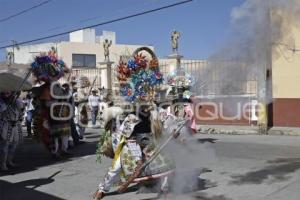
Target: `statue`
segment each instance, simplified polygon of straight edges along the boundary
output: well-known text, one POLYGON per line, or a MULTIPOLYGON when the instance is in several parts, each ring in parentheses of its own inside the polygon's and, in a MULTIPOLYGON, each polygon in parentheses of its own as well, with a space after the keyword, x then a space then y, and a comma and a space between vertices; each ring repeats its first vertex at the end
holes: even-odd
POLYGON ((8 52, 6 56, 6 59, 7 65, 12 65, 10 64, 14 63, 14 53, 12 52, 8 52))
POLYGON ((108 39, 105 39, 105 42, 103 44, 104 51, 105 61, 109 61, 109 48, 112 44, 112 43, 111 39, 109 42, 108 39))
POLYGON ((56 56, 57 56, 57 49, 56 48, 52 46, 50 50, 49 51, 49 55, 56 56))
POLYGON ((171 39, 172 45, 172 49, 174 53, 177 52, 178 52, 178 40, 181 35, 180 32, 179 32, 175 30, 172 32, 171 39))

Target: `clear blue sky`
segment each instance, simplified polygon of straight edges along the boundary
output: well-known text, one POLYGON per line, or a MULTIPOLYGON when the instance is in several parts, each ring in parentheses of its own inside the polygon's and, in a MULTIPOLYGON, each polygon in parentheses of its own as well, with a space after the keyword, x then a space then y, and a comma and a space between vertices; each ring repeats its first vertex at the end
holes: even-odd
MULTIPOLYGON (((99 35, 103 29, 117 32, 117 43, 130 44, 147 44, 154 45, 158 56, 163 57, 171 53, 170 40, 170 33, 174 28, 182 33, 179 50, 181 54, 188 58, 199 59, 208 57, 224 43, 230 32, 230 13, 233 8, 242 4, 246 0, 194 0, 193 2, 142 16, 95 28, 99 35)), ((93 24, 151 9, 180 1, 181 0, 54 0, 49 3, 24 14, 4 22, 0 23, 0 46, 11 44, 9 40, 23 41, 62 32, 71 29, 93 24)), ((1 19, 44 1, 45 0, 0 0, 0 19, 1 19)), ((67 40, 68 35, 38 42, 67 40)), ((0 60, 4 60, 4 50, 0 50, 0 60)))

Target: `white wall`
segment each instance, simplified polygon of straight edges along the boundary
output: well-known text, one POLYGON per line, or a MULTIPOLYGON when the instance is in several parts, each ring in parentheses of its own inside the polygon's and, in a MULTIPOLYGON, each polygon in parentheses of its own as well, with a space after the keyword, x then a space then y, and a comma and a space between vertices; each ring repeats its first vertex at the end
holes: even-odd
MULTIPOLYGON (((93 43, 95 44, 87 43, 66 42, 62 42, 59 46, 60 54, 59 54, 61 57, 69 67, 72 67, 72 54, 92 54, 96 55, 96 66, 97 68, 101 68, 101 74, 95 74, 94 77, 90 77, 92 81, 97 75, 97 77, 101 77, 101 88, 103 85, 106 89, 108 85, 107 82, 107 71, 103 68, 107 67, 105 64, 101 65, 101 61, 103 63, 105 59, 104 58, 104 53, 103 44, 101 43, 93 43)), ((114 79, 114 70, 119 62, 120 56, 129 56, 138 48, 142 46, 143 45, 115 45, 117 44, 110 46, 110 61, 114 62, 112 65, 112 79, 114 79)), ((149 48, 153 49, 154 48, 150 46, 149 48)))
POLYGON ((85 30, 81 30, 73 32, 69 34, 69 38, 70 42, 74 42, 89 43, 95 43, 96 38, 95 29, 83 29, 85 30))
POLYGON ((116 44, 116 33, 111 31, 104 31, 103 30, 102 35, 98 36, 98 40, 100 40, 96 42, 103 43, 104 43, 105 39, 109 39, 107 40, 112 41, 112 44, 116 44))
MULTIPOLYGON (((59 46, 59 56, 65 61, 68 66, 72 66, 72 54, 95 54, 96 56, 97 67, 101 67, 100 66, 99 62, 104 62, 104 53, 103 44, 101 43, 93 43, 95 44, 87 43, 65 42, 61 42, 59 46)), ((130 56, 135 50, 144 45, 131 45, 115 44, 110 47, 110 61, 114 62, 116 65, 119 61, 121 55, 126 55, 130 56)), ((149 48, 153 49, 153 47, 149 46, 148 45, 149 48)))
MULTIPOLYGON (((19 49, 15 48, 14 47, 15 59, 15 63, 22 64, 29 64, 33 62, 35 56, 40 55, 40 53, 47 53, 51 48, 52 47, 59 49, 58 47, 58 43, 44 43, 42 44, 33 45, 23 46, 19 46, 19 49)), ((13 51, 13 49, 11 48, 7 48, 6 51, 7 52, 13 51)))

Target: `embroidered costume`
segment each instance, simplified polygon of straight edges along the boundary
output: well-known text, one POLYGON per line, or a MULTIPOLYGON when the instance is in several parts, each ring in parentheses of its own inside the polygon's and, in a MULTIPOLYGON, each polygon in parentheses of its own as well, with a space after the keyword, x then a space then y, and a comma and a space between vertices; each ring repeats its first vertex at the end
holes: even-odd
POLYGON ((24 106, 20 98, 13 102, 14 96, 9 91, 9 96, 5 96, 5 94, 1 94, 0 101, 0 144, 1 166, 0 166, 2 170, 7 170, 7 165, 14 166, 13 160, 14 154, 18 144, 23 141, 22 128, 22 124, 21 126, 23 115, 23 110, 24 106))
POLYGON ((168 176, 174 172, 175 166, 170 157, 165 155, 165 152, 156 152, 159 145, 164 138, 170 136, 176 128, 176 122, 173 120, 173 129, 164 128, 164 119, 160 117, 164 112, 159 110, 154 103, 156 99, 161 97, 158 93, 161 84, 163 80, 162 74, 159 70, 158 62, 156 57, 152 50, 146 47, 143 47, 136 50, 133 55, 133 59, 125 63, 121 60, 117 68, 119 81, 121 86, 119 91, 125 100, 133 104, 135 108, 133 113, 127 115, 122 123, 120 123, 120 116, 113 116, 114 110, 117 110, 117 107, 113 108, 107 113, 103 112, 104 116, 112 116, 106 118, 106 131, 112 135, 108 137, 100 137, 107 140, 101 138, 98 152, 113 158, 112 166, 106 174, 104 179, 99 185, 98 189, 94 195, 94 199, 100 199, 109 191, 112 186, 121 180, 125 182, 132 179, 133 175, 137 174, 138 169, 142 164, 147 162, 154 155, 158 155, 140 172, 138 177, 134 177, 133 182, 145 183, 150 181, 155 182, 161 182, 160 189, 164 191, 168 189, 168 176), (141 53, 141 51, 147 51, 153 59, 148 60, 146 56, 141 53), (108 148, 111 144, 112 148, 108 148), (100 149, 104 147, 107 149, 100 149))
POLYGON ((33 131, 36 137, 37 137, 44 143, 46 148, 51 152, 54 157, 59 156, 59 153, 66 154, 68 146, 68 138, 71 132, 70 119, 72 111, 68 103, 69 95, 60 85, 57 81, 67 73, 68 71, 63 61, 57 59, 56 55, 50 52, 48 55, 41 55, 36 57, 34 62, 31 65, 34 76, 41 85, 32 89, 34 97, 33 103, 35 108, 33 122, 33 131))

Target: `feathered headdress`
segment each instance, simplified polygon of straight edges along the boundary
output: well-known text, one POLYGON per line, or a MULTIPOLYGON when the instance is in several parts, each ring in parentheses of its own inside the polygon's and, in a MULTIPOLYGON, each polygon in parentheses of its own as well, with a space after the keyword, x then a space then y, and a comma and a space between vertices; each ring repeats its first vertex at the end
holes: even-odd
POLYGON ((136 50, 133 55, 133 59, 131 59, 126 63, 121 60, 117 66, 118 78, 120 82, 121 87, 120 88, 120 92, 123 97, 125 97, 125 100, 133 103, 137 102, 146 101, 151 101, 155 99, 156 95, 156 91, 160 86, 163 82, 163 76, 159 69, 158 61, 157 58, 152 50, 146 47, 143 47, 136 50), (151 59, 147 59, 147 57, 140 52, 145 51, 151 55, 151 59))
POLYGON ((70 70, 66 67, 66 65, 64 61, 58 59, 56 55, 50 52, 47 54, 42 54, 38 56, 36 56, 34 61, 31 65, 33 74, 36 77, 37 81, 51 82, 59 80, 59 79, 65 75, 65 73, 69 73, 70 70))

